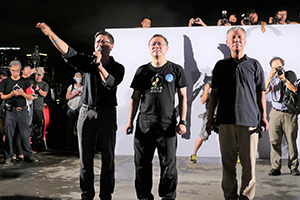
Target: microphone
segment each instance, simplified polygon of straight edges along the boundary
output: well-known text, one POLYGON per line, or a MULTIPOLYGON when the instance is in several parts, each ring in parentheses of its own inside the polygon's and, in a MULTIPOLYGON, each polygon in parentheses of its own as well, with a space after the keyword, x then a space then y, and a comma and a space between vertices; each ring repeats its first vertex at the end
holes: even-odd
MULTIPOLYGON (((96 63, 97 57, 93 55, 93 59, 91 63, 90 64, 96 63)), ((101 54, 102 52, 102 48, 103 47, 99 46, 96 51, 96 52, 99 51, 100 51, 101 54)))

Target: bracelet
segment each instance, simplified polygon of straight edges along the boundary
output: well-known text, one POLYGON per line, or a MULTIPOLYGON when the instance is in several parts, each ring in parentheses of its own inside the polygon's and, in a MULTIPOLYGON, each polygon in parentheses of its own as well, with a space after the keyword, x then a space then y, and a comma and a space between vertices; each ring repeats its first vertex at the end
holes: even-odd
POLYGON ((185 120, 180 120, 179 124, 181 124, 187 126, 187 121, 185 120))
POLYGON ((53 43, 58 43, 56 42, 60 39, 59 38, 58 36, 57 40, 53 41, 55 40, 52 40, 53 43))

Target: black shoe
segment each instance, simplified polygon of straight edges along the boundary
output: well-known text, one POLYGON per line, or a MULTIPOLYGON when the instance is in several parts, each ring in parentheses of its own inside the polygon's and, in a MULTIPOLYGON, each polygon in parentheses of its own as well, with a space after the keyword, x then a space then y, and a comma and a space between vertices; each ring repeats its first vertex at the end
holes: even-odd
POLYGON ((281 174, 280 170, 275 169, 271 169, 268 173, 268 175, 272 176, 276 176, 281 175, 281 174))
POLYGON ((24 162, 34 163, 38 163, 38 160, 36 158, 32 157, 25 157, 24 160, 24 162))
POLYGON ((299 170, 298 169, 295 169, 291 170, 291 175, 295 176, 299 176, 300 174, 299 170))

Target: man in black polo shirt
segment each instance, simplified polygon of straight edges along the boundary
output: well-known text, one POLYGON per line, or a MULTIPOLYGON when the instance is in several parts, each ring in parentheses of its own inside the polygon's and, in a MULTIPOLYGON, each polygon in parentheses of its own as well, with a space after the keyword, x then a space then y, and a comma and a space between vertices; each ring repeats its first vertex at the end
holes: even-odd
POLYGON ((41 29, 46 36, 52 41, 54 45, 63 55, 63 57, 67 63, 85 73, 84 76, 83 92, 81 98, 83 104, 79 112, 77 131, 78 131, 78 136, 80 159, 80 185, 82 192, 82 199, 92 200, 95 196, 94 183, 94 169, 93 162, 95 147, 101 151, 101 157, 102 161, 100 183, 100 199, 104 200, 108 200, 112 199, 112 194, 114 190, 115 181, 114 172, 115 168, 114 161, 115 156, 114 153, 116 141, 116 132, 117 128, 116 119, 116 112, 117 100, 116 95, 117 87, 123 79, 124 73, 124 67, 113 59, 110 53, 114 46, 114 39, 112 35, 104 30, 97 33, 94 38, 94 57, 83 54, 76 51, 62 40, 44 23, 38 23, 37 27, 41 29))
POLYGON ((29 140, 30 135, 29 120, 29 113, 26 104, 26 99, 32 99, 31 95, 25 92, 30 86, 29 81, 20 76, 21 64, 19 61, 12 61, 10 64, 11 77, 8 78, 2 81, 0 85, 0 91, 1 99, 5 100, 6 110, 5 124, 4 128, 5 132, 5 163, 7 164, 11 163, 11 160, 13 156, 13 138, 15 133, 16 125, 18 125, 20 135, 23 148, 24 161, 29 162, 38 162, 32 155, 31 148, 29 140))
POLYGON ((130 101, 128 122, 125 128, 126 135, 133 133, 133 121, 140 103, 140 110, 137 121, 134 142, 135 161, 136 173, 135 186, 138 199, 153 200, 154 198, 151 192, 152 186, 152 162, 155 150, 156 148, 159 156, 161 171, 159 189, 159 195, 164 200, 171 200, 176 198, 177 177, 176 160, 176 155, 177 139, 176 132, 181 135, 186 133, 186 123, 187 101, 186 87, 188 85, 184 71, 182 67, 165 59, 168 48, 168 40, 163 35, 154 35, 149 42, 149 50, 153 61, 138 68, 131 85, 134 90, 130 101), (178 93, 180 122, 176 127, 176 111, 174 107, 176 90, 178 93))
POLYGON ((243 51, 246 44, 246 33, 244 29, 240 27, 234 27, 228 30, 226 43, 231 51, 231 57, 217 62, 213 70, 211 96, 209 106, 209 114, 206 129, 209 135, 215 126, 213 117, 215 109, 218 103, 217 116, 217 122, 219 125, 219 138, 222 161, 223 172, 222 183, 222 187, 225 199, 230 199, 234 200, 241 199, 253 199, 255 195, 255 171, 256 155, 259 135, 257 127, 264 126, 268 129, 268 122, 266 118, 266 110, 264 72, 260 64, 257 60, 248 57, 243 51), (236 165, 238 154, 242 167, 242 180, 239 195, 237 194, 236 165))

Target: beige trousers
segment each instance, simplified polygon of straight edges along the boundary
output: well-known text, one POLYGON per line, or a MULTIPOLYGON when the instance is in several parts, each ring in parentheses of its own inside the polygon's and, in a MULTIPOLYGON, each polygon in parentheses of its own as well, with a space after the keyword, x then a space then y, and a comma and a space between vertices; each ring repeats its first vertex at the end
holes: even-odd
POLYGON ((253 134, 254 127, 241 126, 228 124, 221 124, 219 127, 219 136, 220 148, 222 159, 223 174, 222 181, 222 187, 224 194, 225 199, 238 199, 237 189, 238 187, 236 177, 236 170, 237 156, 239 155, 240 160, 242 167, 242 178, 241 183, 240 196, 246 197, 249 199, 253 199, 255 195, 255 183, 256 185, 255 172, 256 157, 258 142, 258 133, 254 132, 253 134))

